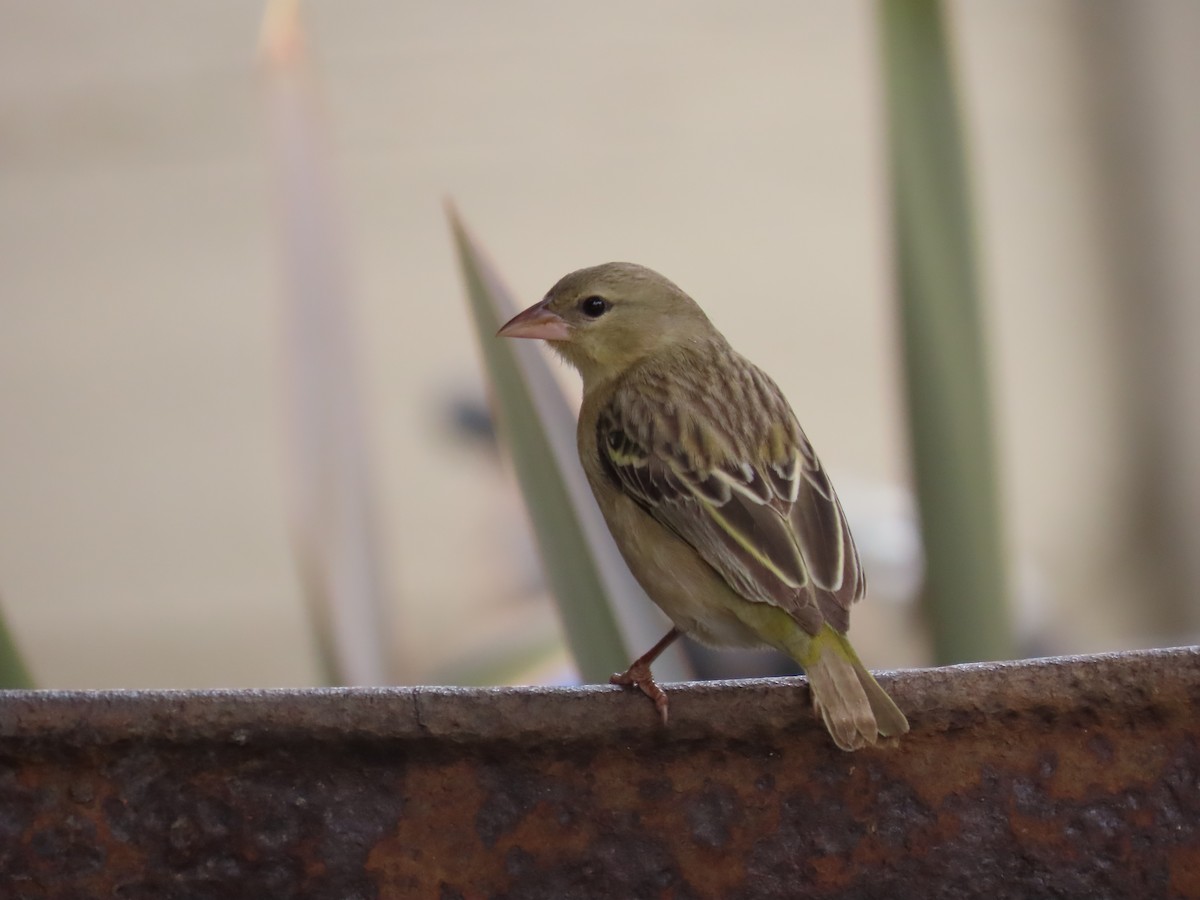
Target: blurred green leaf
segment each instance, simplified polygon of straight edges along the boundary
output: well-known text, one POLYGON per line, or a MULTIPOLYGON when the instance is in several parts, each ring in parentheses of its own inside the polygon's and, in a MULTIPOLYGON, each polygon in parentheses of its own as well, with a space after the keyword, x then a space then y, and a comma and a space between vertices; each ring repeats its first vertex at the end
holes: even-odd
MULTIPOLYGON (((575 438, 575 418, 551 370, 533 342, 496 338, 498 327, 520 310, 453 210, 448 209, 449 216, 485 365, 493 389, 501 438, 508 446, 528 510, 548 581, 558 604, 567 639, 583 680, 602 683, 648 649, 669 630, 670 623, 658 612, 628 571, 597 508, 578 461, 575 438)), ((661 656, 654 668, 660 680, 682 680, 691 676, 690 668, 677 646, 661 656)))
POLYGON ((5 618, 0 609, 0 689, 27 689, 35 687, 31 674, 25 665, 20 653, 8 629, 5 618))
POLYGON ((911 435, 926 557, 926 601, 938 663, 1011 657, 1013 649, 1006 599, 1006 565, 998 493, 967 179, 956 103, 940 4, 934 0, 880 0, 890 144, 895 251, 898 270, 911 435))

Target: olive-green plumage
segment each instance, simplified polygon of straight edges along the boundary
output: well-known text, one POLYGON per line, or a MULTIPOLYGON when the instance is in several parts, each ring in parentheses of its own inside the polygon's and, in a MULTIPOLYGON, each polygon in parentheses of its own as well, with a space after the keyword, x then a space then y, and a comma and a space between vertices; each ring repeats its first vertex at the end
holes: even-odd
MULTIPOLYGON (((777 385, 754 365, 735 352, 691 298, 667 279, 641 265, 611 263, 568 274, 539 302, 500 330, 503 336, 543 338, 582 374, 584 389, 577 434, 581 462, 609 528, 637 580, 681 631, 713 646, 774 647, 791 655, 807 672, 815 706, 837 745, 848 751, 909 730, 905 717, 862 665, 846 638, 850 605, 865 594, 865 581, 854 544, 833 487, 777 385)), ((649 677, 650 653, 620 683, 636 683, 666 711, 666 698, 649 677)))

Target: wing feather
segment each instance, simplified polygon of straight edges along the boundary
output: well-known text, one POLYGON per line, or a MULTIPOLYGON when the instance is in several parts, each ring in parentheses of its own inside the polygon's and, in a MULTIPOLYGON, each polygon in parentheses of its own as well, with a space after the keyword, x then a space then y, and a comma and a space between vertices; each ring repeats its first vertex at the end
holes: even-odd
POLYGON ((605 467, 617 483, 653 517, 689 543, 738 593, 750 600, 771 603, 789 611, 810 633, 816 633, 824 621, 845 632, 850 604, 864 595, 865 581, 854 544, 832 484, 778 388, 747 360, 717 356, 668 371, 638 371, 618 388, 597 420, 597 444, 605 467), (711 378, 688 377, 689 372, 706 372, 711 378))

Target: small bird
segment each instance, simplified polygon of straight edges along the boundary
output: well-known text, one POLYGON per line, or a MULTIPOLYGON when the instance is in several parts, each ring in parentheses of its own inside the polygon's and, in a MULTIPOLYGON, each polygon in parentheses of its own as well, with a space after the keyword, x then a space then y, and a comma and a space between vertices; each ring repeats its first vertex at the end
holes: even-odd
POLYGON ((659 643, 610 682, 641 689, 667 721, 668 697, 654 680, 649 666, 682 632, 715 647, 773 647, 790 655, 806 671, 814 707, 838 747, 851 751, 909 730, 905 716, 862 664, 846 636, 850 606, 865 594, 865 576, 836 493, 788 403, 772 379, 734 350, 691 297, 664 276, 637 264, 614 262, 575 271, 559 280, 540 302, 514 317, 497 332, 502 337, 543 339, 582 375, 583 395, 576 437, 582 466, 612 535, 635 578, 675 625, 659 643))

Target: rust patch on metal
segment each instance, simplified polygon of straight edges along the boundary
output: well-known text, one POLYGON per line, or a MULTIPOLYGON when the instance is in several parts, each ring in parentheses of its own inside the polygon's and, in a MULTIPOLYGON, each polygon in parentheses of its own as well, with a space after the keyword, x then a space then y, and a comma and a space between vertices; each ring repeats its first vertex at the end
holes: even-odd
POLYGON ((905 672, 880 678, 909 716, 914 730, 897 745, 845 755, 812 719, 802 678, 675 686, 670 726, 661 727, 651 707, 613 688, 463 690, 431 688, 320 691, 96 693, 0 692, 0 897, 229 898, 671 898, 1200 897, 1200 650, 1188 649, 905 672))

